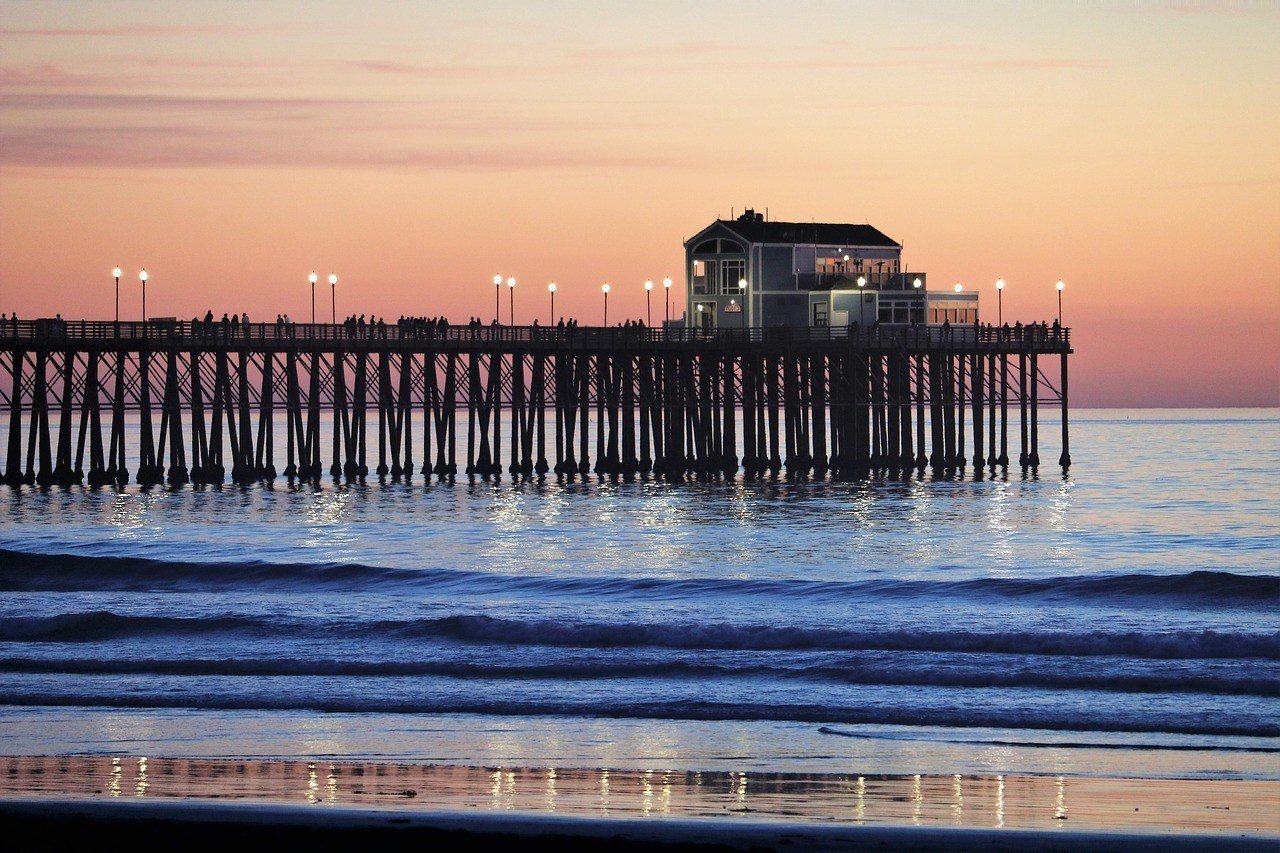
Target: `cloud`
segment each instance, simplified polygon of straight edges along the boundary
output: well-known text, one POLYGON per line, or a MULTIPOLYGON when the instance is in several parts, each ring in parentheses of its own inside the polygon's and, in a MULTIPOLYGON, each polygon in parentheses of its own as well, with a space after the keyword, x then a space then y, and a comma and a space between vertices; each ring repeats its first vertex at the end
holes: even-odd
POLYGON ((388 60, 358 60, 348 63, 353 67, 377 73, 404 76, 427 77, 458 76, 493 74, 521 74, 553 70, 569 70, 571 66, 531 65, 522 66, 512 65, 489 65, 466 63, 446 63, 424 64, 407 63, 388 60))
POLYGON ((646 168, 694 165, 695 158, 663 154, 661 148, 622 147, 602 136, 595 122, 496 114, 494 106, 450 99, 388 100, 343 98, 212 97, 111 93, 11 92, 0 95, 0 166, 19 167, 320 167, 465 169, 646 168))
POLYGON ((959 60, 952 63, 955 68, 973 70, 1088 70, 1104 69, 1111 66, 1108 60, 1057 58, 1043 58, 1038 59, 974 60, 959 60))
POLYGON ((0 28, 0 37, 101 37, 124 36, 176 36, 201 35, 236 32, 237 28, 222 26, 190 26, 123 25, 119 26, 90 28, 0 28))

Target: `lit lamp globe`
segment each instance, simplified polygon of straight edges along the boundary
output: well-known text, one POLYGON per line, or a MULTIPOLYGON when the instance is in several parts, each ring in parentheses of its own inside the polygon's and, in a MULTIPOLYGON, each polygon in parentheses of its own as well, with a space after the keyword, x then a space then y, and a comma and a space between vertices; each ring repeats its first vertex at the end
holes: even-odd
POLYGON ((309 274, 308 279, 309 283, 313 285, 318 282, 318 275, 313 272, 309 274))
POLYGON ((867 281, 865 277, 859 276, 857 280, 857 287, 865 287, 867 281))
POLYGON ((963 291, 963 284, 957 282, 954 286, 954 292, 959 293, 963 291))
POLYGON ((335 274, 331 274, 328 279, 329 283, 332 285, 336 285, 338 278, 335 274))
POLYGON ((745 278, 741 278, 738 283, 739 289, 744 291, 747 287, 747 281, 745 278))
POLYGON ((923 285, 923 280, 917 277, 913 282, 913 287, 916 289, 920 289, 923 285))
POLYGON ((1061 291, 1065 289, 1065 283, 1060 280, 1056 284, 1056 290, 1061 291))
POLYGON ((145 282, 148 280, 149 276, 146 270, 142 270, 139 274, 140 281, 145 282))
POLYGON ((603 293, 608 294, 611 290, 611 285, 607 283, 604 283, 601 288, 603 293))
POLYGON ((548 284, 548 288, 549 292, 554 293, 557 291, 557 285, 554 281, 548 284))
POLYGON ((644 287, 646 291, 651 291, 654 286, 653 282, 650 280, 646 280, 644 283, 644 287))
POLYGON ((663 283, 664 288, 669 289, 671 288, 673 283, 671 278, 667 277, 669 278, 664 278, 663 283))
POLYGON ((498 275, 494 275, 492 280, 495 286, 501 285, 503 278, 500 274, 496 274, 498 275))
POLYGON ((506 283, 509 288, 514 288, 516 285, 516 280, 512 277, 507 279, 506 283))
POLYGON ((1005 280, 1001 279, 996 281, 995 285, 998 290, 1003 290, 1006 285, 1005 280))
POLYGON ((112 273, 114 278, 119 279, 122 275, 123 271, 119 267, 115 267, 112 273))

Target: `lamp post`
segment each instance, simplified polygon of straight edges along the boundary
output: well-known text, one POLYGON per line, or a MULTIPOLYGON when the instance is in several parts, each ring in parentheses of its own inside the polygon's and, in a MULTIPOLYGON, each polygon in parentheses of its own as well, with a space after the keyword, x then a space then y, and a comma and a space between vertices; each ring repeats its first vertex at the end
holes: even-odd
POLYGON ((336 326, 336 285, 338 278, 335 274, 331 273, 328 279, 331 286, 331 323, 336 326))
POLYGON ((998 296, 998 319, 997 326, 1003 326, 1002 315, 1002 294, 1006 284, 1003 279, 998 279, 995 284, 998 296))
POLYGON ((147 272, 144 268, 139 274, 139 278, 141 282, 142 290, 142 317, 144 326, 147 320, 146 301, 146 284, 149 277, 147 272))
POLYGON ((1065 283, 1060 279, 1056 284, 1058 303, 1058 321, 1060 328, 1062 325, 1062 292, 1065 287, 1065 283))
POLYGON ((503 276, 500 274, 495 274, 492 279, 495 287, 495 324, 500 319, 500 290, 503 280, 503 276))
POLYGON ((513 277, 509 277, 506 281, 507 286, 509 290, 509 303, 510 325, 514 327, 514 290, 516 285, 516 281, 513 277))
POLYGON ((652 326, 651 313, 651 292, 654 285, 651 279, 644 282, 644 286, 646 293, 646 321, 647 325, 652 326))
POLYGON ((550 316, 548 326, 555 326, 556 322, 554 303, 555 303, 555 294, 557 290, 557 285, 554 281, 548 284, 548 289, 550 296, 550 316))
POLYGON ((673 283, 671 278, 667 277, 663 280, 664 291, 665 311, 665 319, 669 324, 670 318, 670 299, 669 294, 673 283))
POLYGON ((119 320, 119 283, 122 271, 118 266, 113 269, 113 273, 115 284, 115 321, 118 326, 119 320))
POLYGON ((608 297, 611 287, 609 283, 604 283, 602 287, 604 311, 603 314, 603 324, 606 328, 608 325, 607 318, 608 302, 608 297))
POLYGON ((314 271, 309 274, 308 279, 311 290, 311 324, 315 326, 315 287, 318 281, 318 276, 314 271))

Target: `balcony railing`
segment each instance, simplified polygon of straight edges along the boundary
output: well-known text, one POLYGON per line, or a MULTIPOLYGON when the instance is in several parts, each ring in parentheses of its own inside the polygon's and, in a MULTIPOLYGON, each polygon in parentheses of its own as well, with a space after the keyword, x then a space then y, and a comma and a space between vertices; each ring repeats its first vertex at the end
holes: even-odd
POLYGON ((861 288, 879 290, 902 290, 911 291, 918 290, 913 286, 916 279, 921 280, 923 290, 927 281, 925 273, 873 271, 842 270, 819 272, 816 278, 815 290, 856 290, 861 288), (865 279, 863 286, 858 284, 860 278, 865 279))
POLYGON ((23 345, 57 345, 72 342, 105 345, 146 341, 155 345, 188 348, 232 346, 285 346, 301 343, 348 343, 354 348, 375 347, 387 342, 407 347, 435 345, 466 348, 481 344, 510 344, 572 349, 659 347, 672 344, 709 345, 742 343, 765 344, 848 342, 861 347, 904 347, 916 348, 966 346, 1030 347, 1055 351, 1070 349, 1070 329, 1053 324, 998 326, 974 324, 939 325, 883 324, 816 327, 679 328, 560 326, 448 326, 411 322, 383 325, 276 323, 231 324, 154 319, 147 322, 38 319, 0 322, 0 346, 11 349, 23 345))

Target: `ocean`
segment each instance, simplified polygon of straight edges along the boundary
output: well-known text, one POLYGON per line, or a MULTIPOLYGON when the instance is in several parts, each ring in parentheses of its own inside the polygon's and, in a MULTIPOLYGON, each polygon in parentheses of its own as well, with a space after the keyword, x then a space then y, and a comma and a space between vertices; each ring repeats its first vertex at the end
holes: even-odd
MULTIPOLYGON (((1093 774, 1280 780, 1280 413, 1274 410, 1083 410, 1073 413, 1073 467, 979 478, 693 482, 436 482, 337 485, 151 489, 0 489, 0 755, 79 753, 214 756, 387 758, 477 766, 516 764, 648 769, 1093 774)), ((1044 459, 1058 457, 1046 427, 1044 459)))

